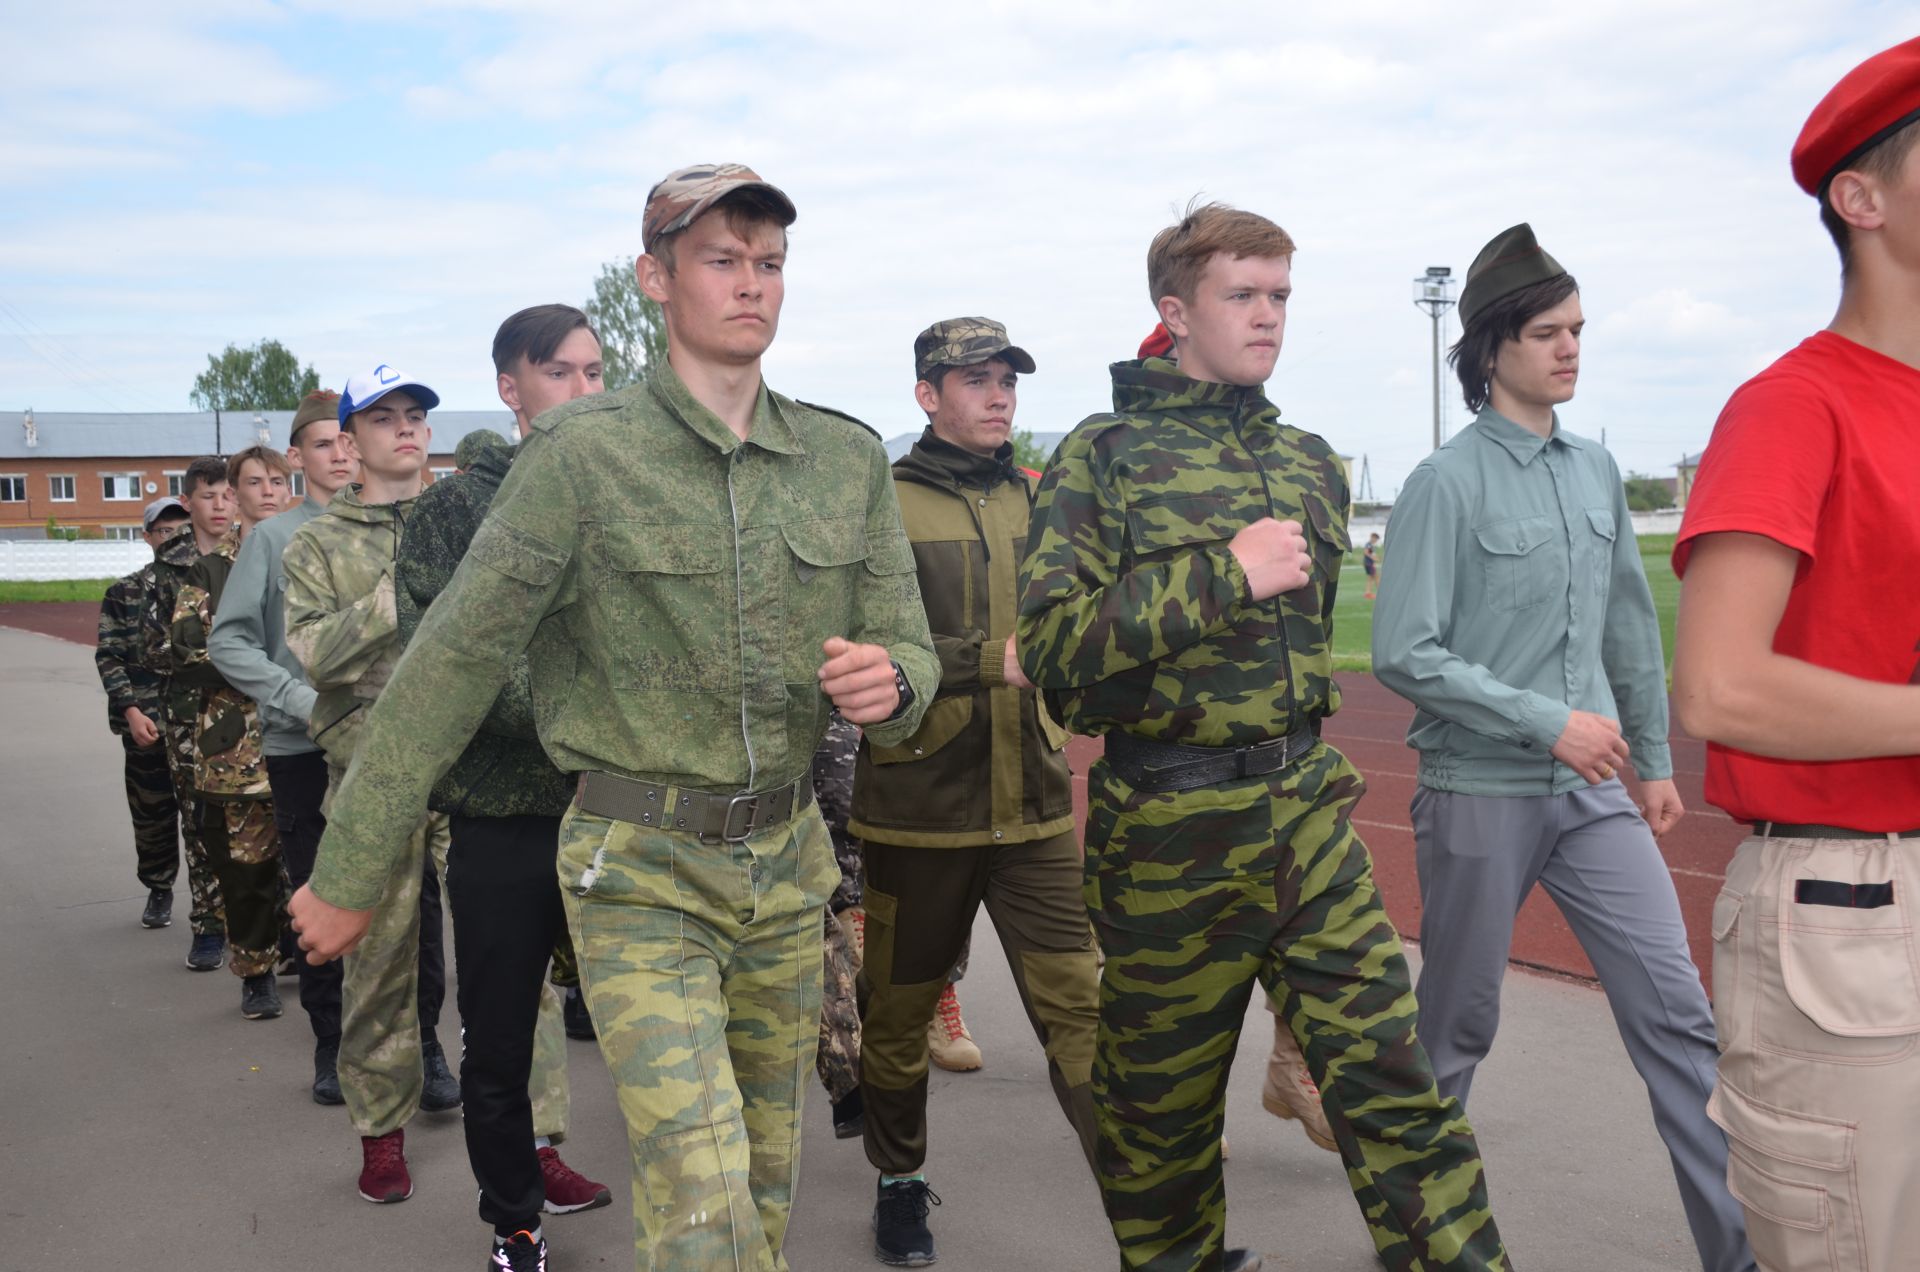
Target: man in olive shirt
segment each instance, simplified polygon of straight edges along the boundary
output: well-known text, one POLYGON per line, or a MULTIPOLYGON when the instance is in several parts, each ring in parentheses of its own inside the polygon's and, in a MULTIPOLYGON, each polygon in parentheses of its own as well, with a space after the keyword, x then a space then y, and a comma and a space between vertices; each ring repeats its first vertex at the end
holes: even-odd
POLYGON ((1684 813, 1672 779, 1660 633, 1615 463, 1603 448, 1561 429, 1554 407, 1573 398, 1583 320, 1576 283, 1521 224, 1498 235, 1473 262, 1459 305, 1465 330, 1452 358, 1475 421, 1416 468, 1395 504, 1387 538, 1396 545, 1394 582, 1381 581, 1372 639, 1377 678, 1419 707, 1407 739, 1421 755, 1412 812, 1422 904, 1419 1026, 1441 1093, 1466 1102, 1476 1065, 1491 1049, 1515 914, 1537 881, 1553 896, 1598 972, 1630 1055, 1646 1084, 1698 1250, 1708 1272, 1752 1269, 1741 1213, 1726 1187, 1727 1140, 1705 1113, 1717 1062, 1712 1016, 1694 964, 1670 875, 1654 841, 1684 813), (1640 777, 1639 808, 1618 777, 1630 757, 1640 777))
POLYGON ((883 447, 864 425, 768 391, 759 368, 780 316, 790 199, 743 166, 681 168, 653 188, 645 209, 638 282, 665 312, 669 356, 640 386, 570 401, 539 417, 453 579, 431 608, 372 713, 352 769, 338 792, 314 877, 291 905, 311 958, 332 958, 356 943, 436 779, 462 751, 495 699, 515 655, 527 652, 540 740, 558 768, 579 775, 576 800, 562 827, 558 866, 594 1023, 629 1127, 638 1267, 778 1269, 796 1173, 802 1081, 817 1044, 824 907, 839 877, 826 830, 812 802, 810 762, 834 706, 885 746, 915 730, 939 678, 883 447))

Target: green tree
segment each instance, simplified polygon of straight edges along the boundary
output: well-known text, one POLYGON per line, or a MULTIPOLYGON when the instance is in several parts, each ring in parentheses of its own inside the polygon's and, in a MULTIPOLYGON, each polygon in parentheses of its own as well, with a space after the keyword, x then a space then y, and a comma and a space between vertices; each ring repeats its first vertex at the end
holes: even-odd
POLYGON ((604 264, 593 285, 594 295, 583 306, 602 344, 604 386, 609 391, 642 381, 651 368, 664 362, 667 350, 664 316, 659 304, 641 292, 634 271, 634 258, 626 257, 604 264))
POLYGON ((1627 476, 1623 481, 1629 510, 1637 512, 1655 511, 1675 506, 1674 494, 1666 482, 1657 478, 1635 473, 1627 476))
POLYGON ((1030 431, 1024 430, 1015 430, 1010 438, 1014 447, 1013 462, 1015 466, 1029 469, 1038 472, 1044 472, 1051 455, 1036 443, 1030 431))
POLYGON ((246 348, 231 344, 219 355, 208 355, 208 369, 195 378, 189 397, 196 410, 295 410, 303 397, 319 388, 319 376, 310 363, 302 370, 296 356, 276 340, 266 339, 246 348))

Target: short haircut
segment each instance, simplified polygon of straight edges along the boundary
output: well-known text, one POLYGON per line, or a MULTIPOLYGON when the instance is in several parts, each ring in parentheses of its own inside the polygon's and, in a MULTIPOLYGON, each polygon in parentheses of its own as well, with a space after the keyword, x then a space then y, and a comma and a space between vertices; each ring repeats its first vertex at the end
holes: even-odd
POLYGON ((508 373, 522 356, 531 365, 537 366, 552 360, 560 344, 576 329, 584 328, 599 341, 586 313, 574 306, 555 303, 535 306, 520 310, 505 320, 498 329, 492 345, 492 357, 497 373, 508 373))
POLYGON ((202 456, 191 461, 184 474, 181 487, 183 498, 190 498, 200 486, 210 486, 228 482, 227 462, 216 456, 202 456))
POLYGON ((1563 274, 1526 286, 1486 303, 1477 311, 1447 355, 1460 382, 1467 409, 1476 413, 1486 407, 1490 398, 1491 371, 1496 354, 1503 343, 1517 338, 1525 326, 1537 315, 1556 306, 1578 291, 1578 283, 1571 274, 1563 274))
POLYGON ((1012 364, 1003 351, 981 361, 967 364, 937 364, 929 368, 925 374, 920 377, 918 382, 928 383, 937 392, 943 392, 945 379, 949 372, 987 366, 996 361, 1002 363, 1012 370, 1012 364))
POLYGON ((670 276, 677 268, 675 253, 678 239, 708 214, 719 213, 730 230, 743 239, 749 239, 761 225, 769 225, 781 230, 784 245, 789 224, 788 203, 765 187, 749 185, 733 190, 723 196, 686 227, 658 237, 646 252, 661 262, 670 276))
MULTIPOLYGON (((1920 140, 1920 120, 1893 132, 1835 172, 1854 171, 1873 177, 1882 182, 1891 182, 1896 179, 1909 153, 1920 140)), ((1819 209, 1821 221, 1833 239, 1841 259, 1843 275, 1850 270, 1852 259, 1851 227, 1835 212, 1829 198, 1830 176, 1819 191, 1819 209)))
POLYGON ((239 483, 243 464, 248 461, 258 461, 270 473, 277 472, 284 478, 291 480, 292 468, 285 454, 262 445, 257 445, 245 449, 230 456, 227 463, 225 480, 236 487, 239 483))
POLYGON ((1157 309, 1160 298, 1171 295, 1189 302, 1209 259, 1223 252, 1234 258, 1282 258, 1291 260, 1297 245, 1286 231, 1268 218, 1217 202, 1199 203, 1196 195, 1179 222, 1158 232, 1148 249, 1147 264, 1150 299, 1157 309))

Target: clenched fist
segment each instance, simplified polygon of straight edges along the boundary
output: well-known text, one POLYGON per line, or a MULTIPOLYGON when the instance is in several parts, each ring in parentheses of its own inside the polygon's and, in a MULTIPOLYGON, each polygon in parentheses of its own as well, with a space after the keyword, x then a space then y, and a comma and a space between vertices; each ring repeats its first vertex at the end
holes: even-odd
POLYGON ((1303 587, 1311 578, 1312 560, 1301 525, 1294 521, 1280 521, 1266 516, 1240 530, 1229 543, 1229 548, 1246 573, 1253 599, 1262 600, 1303 587))

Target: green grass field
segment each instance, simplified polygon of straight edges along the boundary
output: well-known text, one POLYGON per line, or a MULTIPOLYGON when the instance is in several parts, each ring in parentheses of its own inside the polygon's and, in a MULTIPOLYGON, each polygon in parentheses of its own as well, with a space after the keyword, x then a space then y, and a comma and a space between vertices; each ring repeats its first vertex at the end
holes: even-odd
POLYGON ((105 590, 115 579, 90 579, 40 582, 20 581, 0 581, 0 603, 55 601, 82 601, 99 602, 104 596, 105 590))
MULTIPOLYGON (((1341 671, 1371 671, 1372 602, 1364 599, 1365 583, 1359 552, 1351 553, 1343 568, 1335 614, 1335 665, 1341 671)), ((1673 647, 1674 618, 1680 586, 1669 564, 1675 535, 1640 537, 1638 545, 1661 625, 1663 645, 1670 669, 1673 647)))

